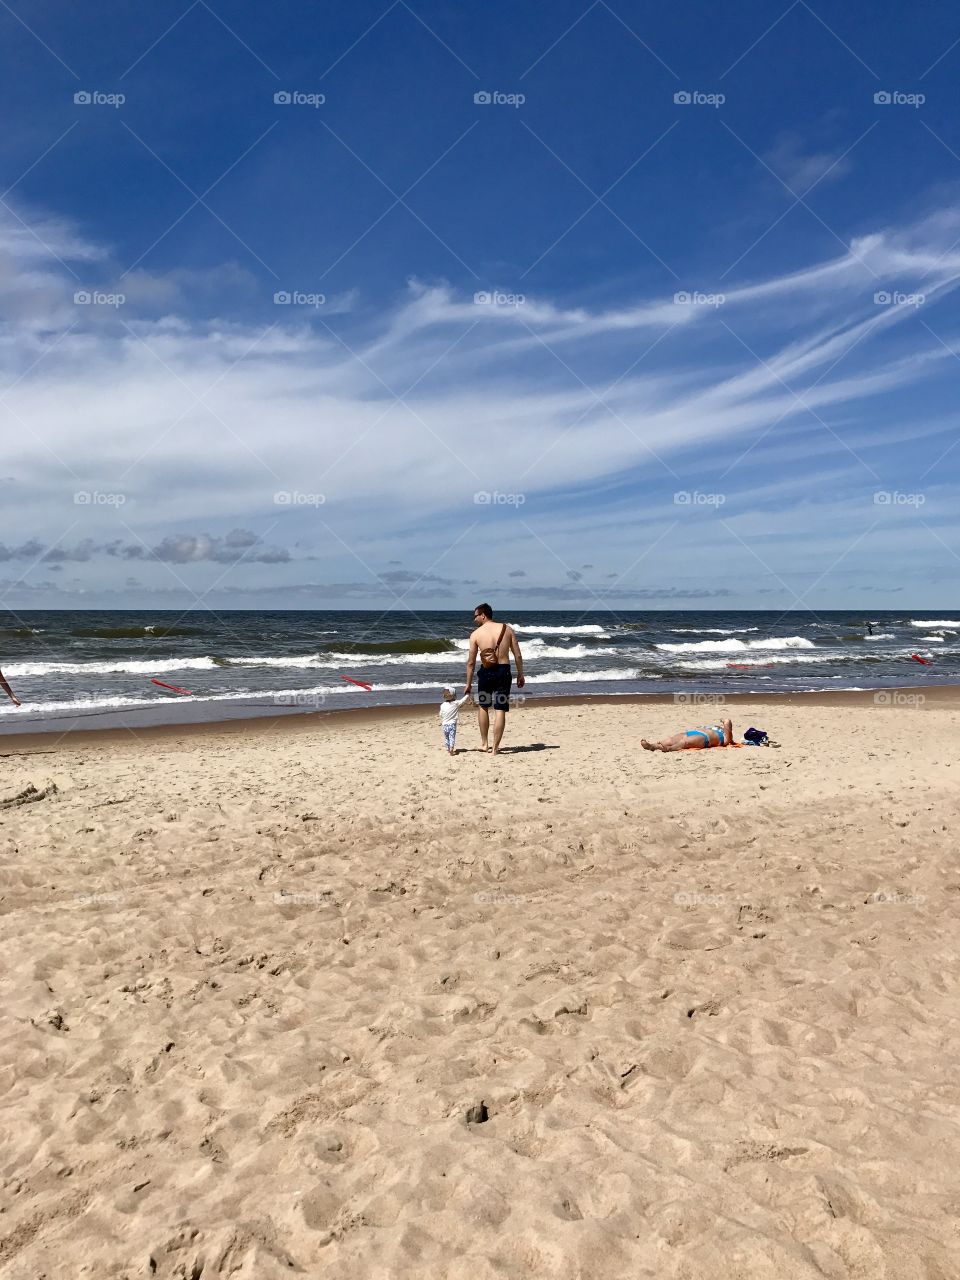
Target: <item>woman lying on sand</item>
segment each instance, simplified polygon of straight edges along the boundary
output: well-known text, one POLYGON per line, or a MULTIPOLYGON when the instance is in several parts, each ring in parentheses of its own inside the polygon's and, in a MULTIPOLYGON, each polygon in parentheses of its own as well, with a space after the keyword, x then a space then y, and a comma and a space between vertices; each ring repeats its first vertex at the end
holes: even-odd
POLYGON ((683 731, 672 736, 653 743, 641 738, 641 745, 644 750, 669 752, 682 750, 731 745, 733 741, 732 721, 728 719, 721 725, 711 726, 701 729, 683 731))

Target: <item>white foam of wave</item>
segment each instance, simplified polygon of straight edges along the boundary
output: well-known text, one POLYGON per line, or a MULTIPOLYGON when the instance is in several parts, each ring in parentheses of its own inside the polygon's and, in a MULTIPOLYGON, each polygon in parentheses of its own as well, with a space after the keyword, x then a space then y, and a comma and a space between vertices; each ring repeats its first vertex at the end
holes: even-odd
POLYGON ((815 649, 813 642, 803 637, 794 636, 783 638, 769 638, 745 641, 734 639, 710 641, 671 643, 660 643, 653 646, 659 650, 679 653, 686 652, 707 652, 742 653, 760 651, 773 651, 787 649, 815 649))
MULTIPOLYGON (((458 666, 462 660, 460 653, 362 654, 331 652, 278 657, 258 656, 228 658, 225 664, 207 656, 195 658, 117 661, 67 662, 12 662, 5 670, 11 679, 62 675, 95 676, 122 674, 147 676, 194 670, 218 670, 222 672, 242 667, 283 669, 336 670, 346 667, 364 670, 383 667, 458 666)), ((535 639, 525 644, 528 659, 566 660, 602 656, 617 656, 621 651, 611 648, 589 648, 583 645, 574 645, 564 648, 535 639)))
POLYGON ((864 637, 865 640, 870 641, 882 640, 894 638, 894 633, 875 633, 864 637))
POLYGON ((26 677, 62 674, 83 675, 102 675, 118 673, 137 674, 159 674, 187 670, 203 670, 216 669, 218 664, 209 656, 189 659, 139 660, 124 662, 98 662, 80 663, 58 662, 33 662, 11 663, 5 673, 11 677, 26 677))
MULTIPOLYGON (((803 656, 795 656, 771 655, 764 657, 755 664, 746 664, 759 666, 772 665, 782 665, 822 663, 833 663, 851 660, 843 657, 827 655, 803 656)), ((727 660, 705 658, 697 660, 678 661, 675 665, 679 668, 686 670, 723 670, 728 668, 730 664, 727 660)))
POLYGON ((759 627, 748 627, 727 629, 721 628, 692 628, 676 627, 669 629, 676 634, 713 634, 731 636, 740 633, 758 632, 759 627))
MULTIPOLYGON (((469 646, 467 641, 456 641, 458 652, 392 654, 335 652, 275 658, 265 657, 230 658, 230 665, 237 666, 318 669, 336 669, 348 666, 365 669, 384 666, 458 665, 469 646)), ((611 648, 588 648, 583 645, 574 645, 565 648, 549 645, 546 641, 534 639, 525 643, 526 657, 531 660, 545 658, 564 659, 600 656, 615 656, 621 651, 611 648)))
POLYGON ((956 628, 960 627, 960 621, 956 620, 910 620, 910 625, 919 628, 924 628, 931 629, 945 627, 951 627, 956 628))
MULTIPOLYGON (((79 697, 69 700, 45 702, 23 702, 19 709, 10 704, 0 707, 0 714, 11 713, 22 716, 28 712, 47 714, 73 712, 87 713, 129 707, 156 707, 161 704, 188 701, 181 695, 164 695, 158 690, 156 696, 148 697, 113 696, 103 697, 79 697)), ((242 690, 206 695, 198 694, 189 696, 190 703, 202 703, 260 699, 271 702, 284 698, 292 699, 316 697, 320 703, 326 695, 350 692, 345 686, 333 688, 317 686, 310 688, 271 690, 242 690)), ((436 687, 431 684, 415 687, 436 687)))
POLYGON ((595 635, 600 638, 609 638, 608 632, 600 624, 588 624, 568 626, 527 624, 511 624, 518 634, 526 634, 589 635, 595 635))
MULTIPOLYGON (((277 668, 308 668, 321 665, 322 661, 319 654, 313 654, 278 657, 259 656, 253 657, 232 657, 227 660, 230 666, 257 666, 277 668)), ((340 655, 340 661, 326 665, 341 665, 347 655, 340 655)), ((352 661, 358 661, 357 655, 350 655, 352 661)), ((335 655, 326 655, 329 659, 335 655)))
POLYGON ((336 670, 346 667, 358 670, 387 666, 459 665, 461 660, 457 654, 449 653, 392 654, 365 654, 332 652, 283 658, 263 658, 259 657, 230 659, 230 663, 234 666, 336 670))
MULTIPOLYGON (((531 674, 526 672, 526 685, 535 684, 558 683, 579 681, 585 683, 600 682, 614 680, 633 680, 637 678, 637 672, 632 669, 616 668, 586 671, 554 671, 531 674)), ((656 676, 645 676, 644 679, 660 678, 656 676)))
POLYGON ((20 708, 15 708, 12 704, 0 705, 0 715, 12 714, 22 717, 27 713, 43 713, 87 711, 127 707, 139 707, 157 704, 158 699, 144 698, 113 697, 100 699, 82 698, 67 701, 41 702, 23 701, 20 708))

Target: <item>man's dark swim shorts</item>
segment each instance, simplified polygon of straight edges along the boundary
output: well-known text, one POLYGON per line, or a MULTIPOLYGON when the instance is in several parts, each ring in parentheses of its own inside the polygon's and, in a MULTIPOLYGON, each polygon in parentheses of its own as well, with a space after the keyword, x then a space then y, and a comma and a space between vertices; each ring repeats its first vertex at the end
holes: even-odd
POLYGON ((509 663, 503 663, 487 668, 481 667, 478 673, 478 690, 477 701, 479 706, 508 712, 510 708, 509 701, 512 682, 512 671, 509 663))

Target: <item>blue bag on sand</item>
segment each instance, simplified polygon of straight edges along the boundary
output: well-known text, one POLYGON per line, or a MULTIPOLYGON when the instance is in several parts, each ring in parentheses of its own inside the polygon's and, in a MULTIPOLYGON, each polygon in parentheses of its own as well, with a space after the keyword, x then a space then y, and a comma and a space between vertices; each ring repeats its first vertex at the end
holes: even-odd
POLYGON ((760 746, 766 745, 768 741, 768 735, 765 731, 750 727, 744 732, 744 743, 749 745, 760 746))

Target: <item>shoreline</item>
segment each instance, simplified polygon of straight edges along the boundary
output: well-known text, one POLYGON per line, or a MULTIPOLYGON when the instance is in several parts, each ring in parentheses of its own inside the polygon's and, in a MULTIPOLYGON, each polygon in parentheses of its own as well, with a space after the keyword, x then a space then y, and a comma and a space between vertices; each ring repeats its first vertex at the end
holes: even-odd
MULTIPOLYGON (((276 716, 267 715, 147 726, 5 732, 0 737, 0 758, 26 754, 52 754, 62 749, 112 745, 133 739, 139 743, 229 735, 273 736, 314 731, 321 726, 340 729, 375 726, 406 719, 433 718, 437 704, 431 703, 384 705, 367 708, 345 708, 276 716)), ((923 697, 922 708, 960 709, 960 684, 906 685, 866 690, 813 691, 796 693, 735 693, 723 695, 619 694, 546 697, 525 694, 522 708, 514 708, 508 716, 507 735, 513 718, 522 718, 528 710, 593 706, 675 706, 678 717, 690 721, 714 714, 717 707, 804 708, 874 707, 878 710, 897 710, 897 703, 876 703, 877 695, 923 697)), ((463 716, 462 728, 470 722, 463 716)))

